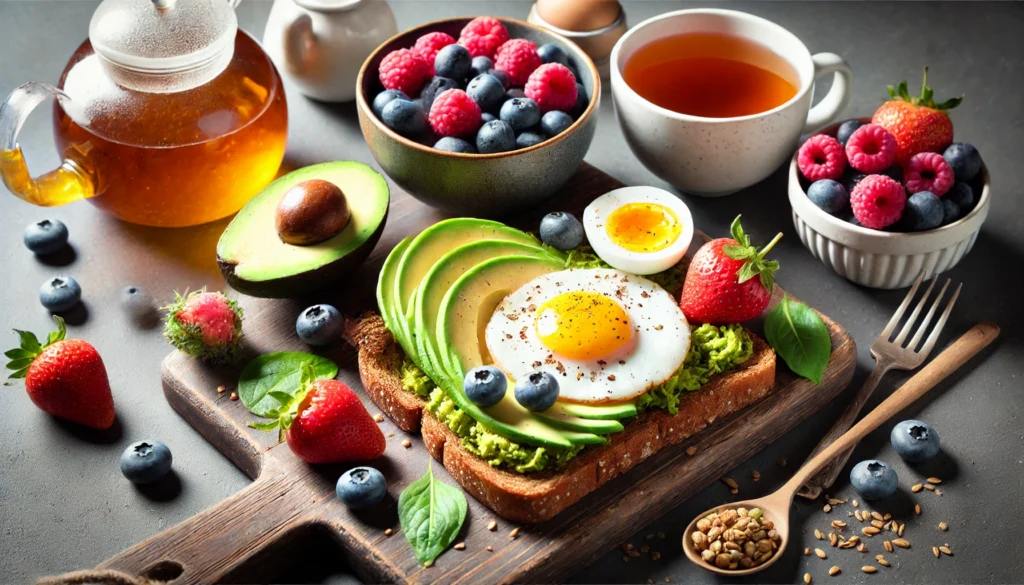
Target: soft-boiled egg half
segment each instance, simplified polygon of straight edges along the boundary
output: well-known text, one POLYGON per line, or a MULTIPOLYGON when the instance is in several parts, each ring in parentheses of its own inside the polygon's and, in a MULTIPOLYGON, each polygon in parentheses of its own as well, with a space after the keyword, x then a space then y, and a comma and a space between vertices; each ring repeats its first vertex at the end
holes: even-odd
POLYGON ((646 279, 612 269, 571 269, 539 276, 504 298, 496 308, 485 329, 485 344, 493 362, 513 380, 536 371, 546 371, 559 381, 559 400, 580 403, 618 402, 632 399, 671 377, 683 363, 689 348, 690 329, 687 321, 675 300, 664 289, 646 279))
POLYGON ((679 262, 685 254, 693 236, 694 227, 689 209, 678 197, 664 190, 648 186, 636 186, 613 190, 595 199, 584 211, 583 224, 589 243, 599 257, 613 267, 631 273, 645 275, 664 271, 679 262))

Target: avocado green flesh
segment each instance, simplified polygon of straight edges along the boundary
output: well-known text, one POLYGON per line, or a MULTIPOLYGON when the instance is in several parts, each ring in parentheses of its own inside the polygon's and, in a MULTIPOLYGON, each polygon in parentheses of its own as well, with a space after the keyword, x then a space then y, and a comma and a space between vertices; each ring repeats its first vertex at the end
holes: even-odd
MULTIPOLYGON (((394 299, 394 284, 397 273, 398 263, 412 239, 408 236, 397 244, 386 259, 380 273, 376 291, 377 303, 386 326, 405 351, 408 341, 401 337, 401 333, 397 325, 397 319, 395 311, 396 303, 394 299)), ((406 355, 410 355, 407 350, 406 355)))
MULTIPOLYGON (((546 258, 551 256, 538 246, 511 241, 495 240, 479 240, 458 247, 444 255, 436 262, 417 287, 413 299, 412 323, 414 331, 425 332, 436 332, 437 319, 445 293, 462 275, 480 263, 500 256, 517 255, 546 258)), ((416 340, 423 365, 428 367, 440 377, 443 368, 440 350, 434 335, 424 334, 417 336, 416 340)))
POLYGON ((217 257, 223 264, 233 265, 234 275, 240 280, 252 282, 273 281, 313 271, 339 260, 358 248, 374 234, 385 216, 389 201, 389 189, 382 176, 365 164, 352 161, 338 161, 309 166, 286 174, 273 182, 257 195, 238 213, 225 230, 217 245, 217 257), (297 184, 312 179, 321 179, 335 184, 344 192, 351 214, 351 220, 340 233, 322 243, 306 246, 286 244, 278 236, 275 223, 277 205, 284 193, 297 184))
POLYGON ((637 410, 635 402, 632 401, 609 405, 589 405, 563 402, 559 402, 553 407, 553 411, 562 414, 588 419, 605 420, 619 420, 629 418, 637 415, 637 410))
POLYGON ((540 419, 557 428, 587 433, 602 434, 609 434, 622 431, 624 427, 619 421, 613 420, 587 419, 559 413, 551 413, 550 410, 534 414, 540 419))

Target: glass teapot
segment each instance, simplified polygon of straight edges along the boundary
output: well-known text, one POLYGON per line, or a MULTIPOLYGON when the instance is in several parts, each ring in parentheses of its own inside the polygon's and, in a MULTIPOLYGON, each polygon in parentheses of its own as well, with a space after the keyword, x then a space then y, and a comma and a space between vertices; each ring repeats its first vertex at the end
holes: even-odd
POLYGON ((9 190, 22 199, 41 206, 55 206, 86 198, 108 213, 132 223, 170 228, 205 223, 233 214, 275 177, 284 154, 287 135, 287 104, 281 80, 273 64, 256 41, 238 28, 234 8, 238 0, 103 0, 92 17, 88 38, 73 54, 56 86, 32 81, 15 89, 0 108, 0 174, 9 190), (16 138, 32 108, 51 97, 55 98, 53 119, 56 144, 64 159, 60 167, 33 179, 16 138))

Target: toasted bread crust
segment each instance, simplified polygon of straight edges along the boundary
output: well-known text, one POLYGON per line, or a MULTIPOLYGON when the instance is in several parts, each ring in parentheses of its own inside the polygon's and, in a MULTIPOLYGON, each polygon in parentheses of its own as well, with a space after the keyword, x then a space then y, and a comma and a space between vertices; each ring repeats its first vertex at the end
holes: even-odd
MULTIPOLYGON (((495 468, 463 448, 458 436, 428 412, 423 412, 421 426, 422 436, 429 453, 443 465, 467 492, 506 519, 524 523, 535 523, 550 519, 583 497, 665 447, 680 443, 719 419, 734 413, 770 394, 774 385, 775 373, 775 354, 764 341, 751 333, 754 343, 754 354, 748 361, 732 371, 714 377, 698 391, 683 395, 676 416, 660 411, 649 411, 627 424, 625 430, 612 436, 607 444, 584 450, 561 470, 524 475, 495 468)), ((379 357, 386 352, 373 352, 370 347, 378 347, 376 342, 364 339, 359 346, 359 368, 361 377, 369 395, 390 416, 389 404, 395 400, 387 394, 397 391, 426 404, 403 389, 394 372, 401 363, 401 351, 391 339, 391 351, 398 353, 397 364, 393 369, 379 369, 387 363, 379 357)), ((391 338, 379 316, 368 314, 362 318, 379 321, 384 334, 391 338)), ((382 335, 377 328, 366 328, 364 334, 382 335)))

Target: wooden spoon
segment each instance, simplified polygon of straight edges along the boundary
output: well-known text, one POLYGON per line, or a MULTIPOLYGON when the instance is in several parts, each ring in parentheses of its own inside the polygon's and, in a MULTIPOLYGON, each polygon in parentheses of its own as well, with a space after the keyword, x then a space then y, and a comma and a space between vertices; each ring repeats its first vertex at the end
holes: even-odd
POLYGON ((989 322, 983 322, 976 325, 913 376, 907 382, 828 447, 804 465, 787 483, 774 493, 758 499, 735 502, 713 508, 700 514, 687 526, 683 536, 683 548, 687 558, 704 569, 724 575, 735 576, 749 575, 765 569, 781 557, 789 541, 789 511, 795 494, 806 481, 839 454, 853 447, 868 434, 880 426, 894 415, 914 402, 947 376, 961 367, 971 358, 997 338, 999 334, 999 327, 989 322), (696 529, 697 521, 710 514, 741 507, 749 509, 758 508, 764 511, 763 519, 772 521, 780 539, 778 547, 773 556, 760 565, 745 569, 722 569, 701 559, 700 552, 692 543, 690 536, 696 529))

